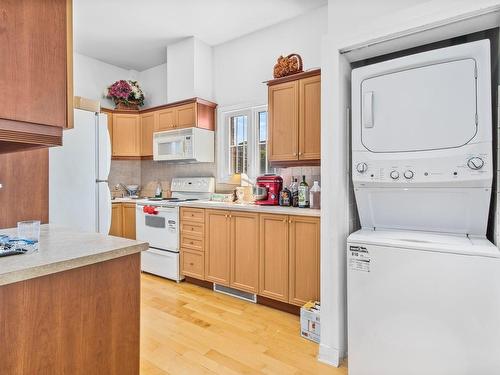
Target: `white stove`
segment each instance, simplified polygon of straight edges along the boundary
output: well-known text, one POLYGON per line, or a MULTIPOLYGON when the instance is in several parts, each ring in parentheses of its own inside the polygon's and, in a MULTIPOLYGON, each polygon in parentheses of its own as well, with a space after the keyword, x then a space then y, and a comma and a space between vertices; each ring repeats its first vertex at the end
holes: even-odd
POLYGON ((141 254, 141 267, 142 271, 174 280, 178 282, 184 278, 180 275, 179 256, 179 205, 183 202, 197 200, 209 200, 215 189, 215 179, 211 177, 199 177, 195 178, 173 178, 171 185, 172 197, 161 199, 141 199, 136 202, 136 239, 149 242, 150 249, 141 254))

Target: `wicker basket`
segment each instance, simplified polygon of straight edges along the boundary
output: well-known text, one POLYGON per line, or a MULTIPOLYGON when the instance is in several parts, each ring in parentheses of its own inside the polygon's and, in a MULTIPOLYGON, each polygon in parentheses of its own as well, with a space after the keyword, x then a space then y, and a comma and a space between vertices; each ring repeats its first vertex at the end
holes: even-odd
POLYGON ((295 53, 293 53, 286 56, 282 56, 278 57, 277 62, 274 67, 273 74, 274 78, 280 78, 291 75, 303 72, 303 64, 301 56, 295 53))
POLYGON ((115 101, 115 109, 120 110, 138 110, 139 108, 139 104, 131 101, 126 102, 122 101, 115 101))

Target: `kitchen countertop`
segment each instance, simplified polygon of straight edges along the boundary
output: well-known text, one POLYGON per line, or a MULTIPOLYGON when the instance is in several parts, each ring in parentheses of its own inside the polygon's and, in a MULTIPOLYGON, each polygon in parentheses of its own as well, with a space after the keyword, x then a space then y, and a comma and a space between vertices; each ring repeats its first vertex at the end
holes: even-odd
POLYGON ((279 214, 303 216, 307 216, 320 217, 321 212, 319 209, 303 208, 291 207, 258 205, 249 203, 247 204, 242 204, 225 202, 207 201, 193 201, 189 202, 183 202, 179 204, 182 207, 211 208, 209 209, 221 209, 238 211, 257 212, 262 213, 279 214))
MULTIPOLYGON (((0 258, 0 286, 68 270, 113 259, 147 250, 147 243, 93 233, 77 231, 65 227, 50 225, 41 225, 40 243, 37 252, 0 258)), ((12 229, 0 230, 0 234, 6 234, 12 236, 16 236, 18 230, 12 229)))
POLYGON ((120 198, 119 197, 111 200, 112 203, 137 203, 135 202, 139 199, 143 199, 144 198, 139 198, 135 199, 126 197, 120 198))

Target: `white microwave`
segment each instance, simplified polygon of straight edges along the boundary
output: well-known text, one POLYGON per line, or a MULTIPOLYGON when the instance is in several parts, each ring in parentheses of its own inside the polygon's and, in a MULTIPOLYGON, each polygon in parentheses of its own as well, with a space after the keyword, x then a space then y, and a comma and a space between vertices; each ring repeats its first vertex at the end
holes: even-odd
POLYGON ((196 162, 214 162, 214 132, 210 130, 195 128, 186 128, 174 130, 153 133, 153 159, 156 161, 173 161, 196 162))

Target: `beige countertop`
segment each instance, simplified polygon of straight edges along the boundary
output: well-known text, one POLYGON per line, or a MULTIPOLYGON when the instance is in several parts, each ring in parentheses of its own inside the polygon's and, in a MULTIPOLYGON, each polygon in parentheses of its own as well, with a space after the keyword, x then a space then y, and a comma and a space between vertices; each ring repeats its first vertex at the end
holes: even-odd
POLYGON ((181 207, 191 207, 202 208, 219 209, 241 211, 264 213, 277 214, 320 217, 321 211, 318 209, 277 206, 270 206, 251 204, 242 204, 225 202, 207 201, 194 201, 190 202, 179 203, 181 207))
MULTIPOLYGON (((77 231, 64 227, 49 225, 42 225, 38 251, 31 253, 0 258, 0 286, 37 277, 60 272, 75 268, 97 263, 143 251, 148 248, 147 243, 93 233, 77 231)), ((16 236, 16 228, 12 229, 0 230, 0 234, 16 236)))
POLYGON ((110 201, 113 203, 137 203, 135 202, 139 199, 135 199, 124 197, 122 198, 115 198, 110 201))

